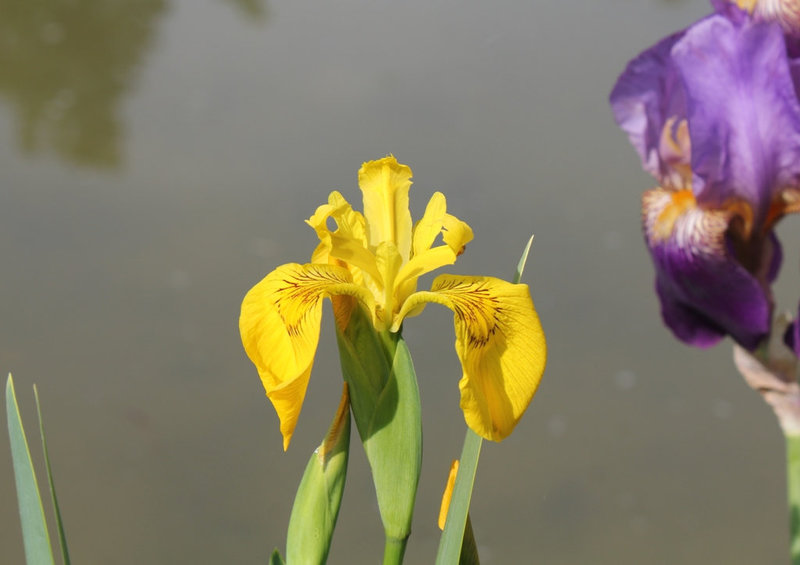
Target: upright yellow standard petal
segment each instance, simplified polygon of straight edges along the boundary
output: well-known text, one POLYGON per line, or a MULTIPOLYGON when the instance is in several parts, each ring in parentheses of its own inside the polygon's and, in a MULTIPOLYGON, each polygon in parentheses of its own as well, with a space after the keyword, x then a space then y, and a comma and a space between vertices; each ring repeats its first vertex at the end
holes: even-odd
POLYGON ((534 396, 544 370, 546 361, 546 346, 545 337, 529 293, 528 285, 510 283, 496 278, 443 275, 435 278, 431 291, 415 293, 406 301, 395 323, 397 327, 406 314, 426 302, 435 302, 453 309, 456 334, 456 349, 462 364, 463 376, 459 383, 461 394, 461 406, 468 426, 479 435, 489 440, 500 441, 511 433, 534 396))
POLYGON ((412 173, 410 167, 398 163, 394 157, 390 155, 382 159, 363 163, 358 175, 359 186, 363 194, 364 217, 366 217, 369 245, 374 250, 383 242, 394 242, 404 261, 410 256, 412 231, 412 223, 409 207, 409 193, 412 173))
POLYGON ((256 366, 267 394, 279 417, 284 449, 288 448, 303 402, 319 338, 323 298, 340 295, 357 297, 371 310, 372 297, 364 287, 353 284, 349 271, 341 266, 312 264, 302 265, 293 263, 278 267, 250 290, 243 300, 239 323, 242 341, 248 356, 256 366))
POLYGON ((414 225, 413 232, 413 253, 415 256, 431 248, 436 238, 442 231, 443 223, 446 212, 446 198, 441 192, 435 192, 429 200, 422 218, 414 225))

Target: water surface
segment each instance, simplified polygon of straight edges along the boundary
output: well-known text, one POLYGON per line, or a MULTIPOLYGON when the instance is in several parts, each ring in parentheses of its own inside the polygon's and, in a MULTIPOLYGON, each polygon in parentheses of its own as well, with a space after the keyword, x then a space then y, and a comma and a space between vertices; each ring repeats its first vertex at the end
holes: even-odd
MULTIPOLYGON (((741 564, 785 562, 783 444, 773 417, 733 371, 729 342, 705 353, 682 346, 662 327, 639 226, 640 192, 653 184, 610 116, 606 98, 616 76, 636 52, 709 11, 704 1, 582 0, 575 2, 342 1, 337 3, 241 0, 45 1, 0 0, 0 369, 13 371, 24 411, 32 424, 30 384, 38 383, 73 561, 77 563, 263 563, 274 546, 282 546, 296 482, 334 412, 341 382, 329 310, 306 404, 290 451, 283 454, 276 417, 238 340, 239 302, 247 289, 278 264, 308 258, 316 236, 303 222, 334 188, 357 204, 356 172, 361 162, 391 153, 415 170, 411 207, 419 215, 433 190, 445 192, 451 212, 470 223, 477 236, 452 272, 509 277, 528 236, 537 234, 526 274, 550 343, 549 364, 540 392, 510 440, 484 446, 471 515, 484 563, 741 564)), ((435 554, 439 498, 451 459, 459 455, 464 428, 456 384, 460 375, 449 311, 434 306, 405 325, 422 392, 425 450, 417 513, 407 563, 431 563, 435 554)), ((381 553, 381 531, 365 458, 354 439, 347 489, 330 563, 376 563, 381 553)), ((0 435, 0 562, 19 563, 23 560, 7 440, 0 435)), ((787 260, 778 292, 782 307, 795 307, 799 231, 789 218, 782 227, 787 260)))

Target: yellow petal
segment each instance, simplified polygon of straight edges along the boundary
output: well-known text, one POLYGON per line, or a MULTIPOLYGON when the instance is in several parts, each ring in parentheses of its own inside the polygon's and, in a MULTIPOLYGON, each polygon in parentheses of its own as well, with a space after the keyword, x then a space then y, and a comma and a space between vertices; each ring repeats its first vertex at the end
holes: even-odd
POLYGON ((353 210, 351 206, 338 191, 333 191, 329 196, 328 203, 318 207, 313 216, 306 221, 317 233, 320 243, 312 255, 312 263, 336 263, 330 257, 344 261, 350 270, 357 285, 363 282, 359 269, 371 278, 369 285, 381 285, 381 278, 377 269, 374 255, 367 249, 366 224, 363 215, 353 210), (337 228, 332 232, 328 226, 328 219, 334 219, 337 228))
POLYGON ((338 191, 333 191, 329 196, 328 203, 318 207, 313 216, 305 222, 315 229, 322 240, 323 236, 331 233, 327 225, 328 218, 333 218, 337 226, 335 232, 340 236, 359 240, 366 245, 366 227, 364 218, 362 214, 352 209, 352 207, 338 191))
POLYGON ((454 487, 455 482, 459 466, 459 460, 455 459, 451 465, 448 478, 441 502, 438 520, 438 526, 440 530, 444 530, 454 487))
POLYGON ((398 271, 395 281, 396 286, 404 282, 410 278, 416 279, 425 274, 441 267, 455 263, 456 259, 456 255, 449 246, 439 246, 426 250, 420 254, 415 256, 398 271))
POLYGON ((445 214, 443 221, 444 226, 443 239, 446 244, 455 252, 457 256, 463 254, 466 244, 473 240, 473 232, 469 225, 455 217, 449 214, 445 214))
POLYGON ((275 408, 281 422, 280 427, 284 440, 284 450, 288 447, 302 406, 319 338, 323 298, 338 295, 354 296, 371 309, 372 298, 364 287, 353 284, 349 270, 339 266, 311 264, 286 264, 274 270, 251 289, 243 300, 239 322, 242 341, 248 356, 256 366, 269 399, 275 408))
POLYGON ((338 236, 336 233, 331 236, 331 247, 329 253, 330 256, 340 259, 349 265, 360 269, 363 273, 368 274, 377 285, 383 286, 383 277, 376 261, 375 255, 366 248, 357 240, 338 236))
POLYGON ((456 335, 456 349, 462 364, 463 376, 459 383, 461 394, 461 406, 468 426, 479 435, 489 440, 500 441, 511 433, 533 397, 540 381, 546 363, 546 346, 545 337, 526 284, 515 284, 489 277, 472 277, 441 275, 435 279, 430 292, 419 292, 409 296, 397 318, 396 326, 408 312, 418 307, 420 303, 431 302, 442 304, 453 310, 456 335))
POLYGON ((415 225, 413 231, 413 255, 415 256, 429 249, 433 244, 436 238, 442 231, 444 217, 446 213, 446 200, 444 194, 437 192, 432 195, 423 216, 415 225))
POLYGON ((457 256, 449 246, 443 245, 422 251, 419 255, 415 255, 410 261, 401 267, 394 281, 396 299, 397 303, 402 304, 416 289, 417 279, 421 276, 438 268, 455 263, 457 256))
POLYGON ((412 170, 407 166, 400 164, 391 155, 382 159, 363 163, 358 175, 359 186, 363 194, 363 205, 367 226, 368 239, 370 248, 375 249, 383 242, 390 242, 394 243, 404 261, 410 257, 412 226, 408 194, 411 183, 412 170))
POLYGON ((383 296, 378 297, 378 303, 382 305, 383 311, 379 313, 379 317, 383 319, 384 324, 387 326, 391 324, 391 317, 395 309, 399 307, 399 303, 395 303, 395 297, 393 292, 394 286, 394 281, 401 265, 402 260, 396 247, 392 242, 384 242, 376 249, 376 263, 383 282, 382 292, 383 296))

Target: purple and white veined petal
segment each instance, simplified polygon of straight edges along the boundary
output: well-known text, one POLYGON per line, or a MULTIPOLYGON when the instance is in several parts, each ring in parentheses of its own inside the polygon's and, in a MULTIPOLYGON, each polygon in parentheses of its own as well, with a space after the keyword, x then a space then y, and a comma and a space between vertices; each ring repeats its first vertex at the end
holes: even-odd
POLYGON ((684 85, 692 150, 693 189, 699 203, 706 207, 721 207, 734 199, 741 199, 752 205, 754 225, 763 225, 776 194, 783 189, 798 186, 800 175, 800 107, 792 78, 784 35, 778 24, 754 22, 749 18, 737 23, 722 15, 714 15, 691 26, 672 50, 672 60, 678 69, 684 85))
POLYGON ((656 288, 661 304, 662 316, 666 324, 678 338, 689 344, 701 347, 710 347, 728 334, 746 349, 754 349, 769 332, 772 307, 770 295, 764 284, 739 263, 727 234, 731 213, 721 210, 703 210, 692 202, 675 208, 675 192, 659 188, 646 192, 643 197, 643 219, 646 241, 656 269, 656 288))

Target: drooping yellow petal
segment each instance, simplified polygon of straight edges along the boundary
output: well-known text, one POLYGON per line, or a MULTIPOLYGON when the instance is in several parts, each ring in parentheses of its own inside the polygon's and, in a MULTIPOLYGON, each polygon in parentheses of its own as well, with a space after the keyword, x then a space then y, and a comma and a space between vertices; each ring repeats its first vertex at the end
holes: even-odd
POLYGON ((383 242, 393 242, 404 260, 408 259, 411 249, 412 222, 409 207, 408 195, 411 182, 412 171, 408 166, 400 164, 391 155, 382 159, 363 163, 358 175, 359 186, 363 194, 364 217, 366 218, 369 247, 374 250, 383 242))
POLYGON ((459 383, 461 394, 461 406, 468 426, 482 437, 499 442, 511 433, 533 397, 540 381, 546 363, 546 346, 545 337, 526 284, 511 284, 497 278, 442 275, 434 280, 431 291, 415 293, 408 298, 397 318, 396 327, 405 315, 425 302, 435 302, 453 309, 456 335, 456 349, 462 364, 463 376, 459 383))
POLYGON ((241 338, 248 356, 256 366, 267 394, 280 418, 284 449, 288 448, 303 402, 319 338, 323 298, 340 295, 356 297, 372 311, 372 297, 365 288, 354 284, 348 270, 340 266, 312 264, 293 264, 282 265, 270 273, 250 290, 243 300, 239 322, 241 338))

